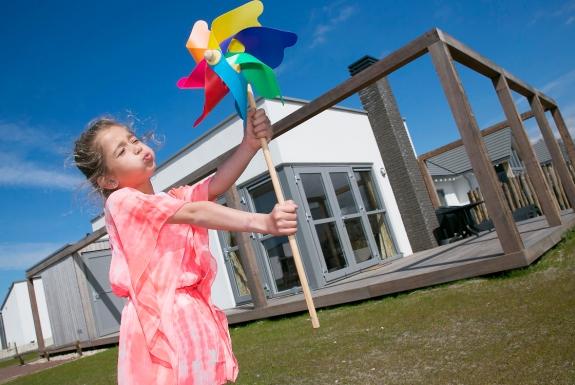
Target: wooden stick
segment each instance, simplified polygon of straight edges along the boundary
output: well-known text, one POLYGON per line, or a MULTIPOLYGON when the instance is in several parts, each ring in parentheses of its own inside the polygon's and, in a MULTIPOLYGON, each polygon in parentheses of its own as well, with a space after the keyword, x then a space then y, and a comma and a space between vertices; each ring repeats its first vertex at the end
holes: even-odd
MULTIPOLYGON (((301 284, 308 310, 312 323, 313 328, 318 328, 320 326, 313 300, 302 261, 298 246, 294 234, 287 237, 292 251, 293 257, 298 275, 301 284)), ((278 203, 286 202, 280 185, 278 176, 273 162, 271 156, 266 138, 260 138, 260 141, 264 156, 270 175, 278 203)), ((249 85, 248 86, 248 96, 249 106, 254 109, 256 109, 256 105, 253 94, 249 85)))

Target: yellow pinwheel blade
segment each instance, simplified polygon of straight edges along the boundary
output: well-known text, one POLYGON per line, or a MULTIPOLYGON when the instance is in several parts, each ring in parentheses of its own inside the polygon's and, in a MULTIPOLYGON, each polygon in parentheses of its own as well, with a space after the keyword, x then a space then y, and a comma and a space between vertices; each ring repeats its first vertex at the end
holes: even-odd
POLYGON ((214 19, 211 25, 211 34, 209 40, 208 47, 211 49, 219 49, 219 43, 232 36, 244 29, 250 27, 262 26, 257 19, 263 12, 263 5, 261 1, 257 0, 254 0, 221 15, 214 19))
POLYGON ((200 62, 204 57, 204 51, 208 48, 208 44, 210 37, 210 32, 208 26, 206 22, 202 20, 198 20, 194 25, 192 31, 186 44, 188 50, 196 62, 200 62))
POLYGON ((233 38, 228 47, 228 52, 234 53, 245 52, 245 47, 242 43, 235 39, 234 40, 233 38))

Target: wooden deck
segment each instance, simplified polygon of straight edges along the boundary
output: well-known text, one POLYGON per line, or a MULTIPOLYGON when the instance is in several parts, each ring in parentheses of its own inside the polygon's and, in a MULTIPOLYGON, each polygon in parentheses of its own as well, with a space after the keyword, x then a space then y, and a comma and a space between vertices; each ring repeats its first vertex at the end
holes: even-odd
MULTIPOLYGON (((560 241, 564 233, 575 225, 575 213, 571 210, 566 210, 561 213, 562 226, 548 227, 545 217, 539 217, 520 222, 518 226, 525 248, 523 253, 504 255, 495 231, 481 233, 480 236, 467 238, 454 243, 417 253, 337 281, 324 288, 313 291, 314 303, 317 308, 348 303, 467 278, 528 266, 560 241)), ((269 300, 266 308, 254 309, 252 305, 247 305, 226 311, 229 323, 233 324, 303 311, 307 310, 302 293, 269 300)))
MULTIPOLYGON (((518 226, 525 246, 525 252, 514 255, 504 255, 495 231, 482 233, 477 237, 470 237, 457 242, 421 252, 377 266, 333 283, 328 286, 312 292, 316 308, 319 308, 354 302, 457 280, 527 266, 559 242, 566 231, 575 226, 575 214, 571 209, 561 212, 562 226, 548 227, 544 216, 520 222, 518 226)), ((293 313, 308 311, 302 293, 269 300, 266 308, 254 309, 251 304, 225 311, 229 325, 293 313)), ((82 349, 89 349, 118 343, 118 332, 105 337, 91 341, 84 341, 79 344, 82 349)), ((51 354, 60 354, 76 350, 75 343, 65 346, 49 347, 45 350, 51 354)))

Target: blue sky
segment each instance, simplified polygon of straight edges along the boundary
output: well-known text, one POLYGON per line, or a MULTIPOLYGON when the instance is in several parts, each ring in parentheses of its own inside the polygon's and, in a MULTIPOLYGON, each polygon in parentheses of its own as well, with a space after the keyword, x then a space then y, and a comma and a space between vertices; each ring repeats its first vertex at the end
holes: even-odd
MULTIPOLYGON (((3 2, 0 17, 0 272, 0 301, 12 281, 24 278, 24 270, 66 243, 73 243, 91 231, 90 220, 101 211, 78 188, 82 183, 82 175, 67 162, 73 142, 90 119, 103 114, 135 119, 140 132, 152 129, 165 137, 165 144, 157 152, 160 163, 232 112, 232 101, 224 100, 196 130, 191 125, 202 109, 202 92, 177 90, 175 82, 193 69, 193 62, 184 45, 196 19, 212 20, 216 15, 244 3, 240 1, 96 1, 3 2)), ((349 77, 346 66, 366 54, 381 58, 434 27, 440 28, 533 86, 542 90, 557 101, 571 129, 575 126, 575 1, 360 1, 270 1, 264 1, 265 10, 260 20, 263 25, 297 32, 299 39, 297 45, 287 50, 285 62, 276 70, 284 95, 311 100, 349 77)), ((459 138, 430 59, 424 57, 389 78, 402 114, 406 118, 418 153, 422 153, 459 138)), ((485 127, 504 119, 489 81, 458 66, 479 124, 485 127)), ((533 122, 526 127, 534 141, 539 136, 533 122)), ((359 108, 358 97, 352 97, 342 104, 359 108)), ((527 104, 517 95, 517 104, 523 112, 527 104)))

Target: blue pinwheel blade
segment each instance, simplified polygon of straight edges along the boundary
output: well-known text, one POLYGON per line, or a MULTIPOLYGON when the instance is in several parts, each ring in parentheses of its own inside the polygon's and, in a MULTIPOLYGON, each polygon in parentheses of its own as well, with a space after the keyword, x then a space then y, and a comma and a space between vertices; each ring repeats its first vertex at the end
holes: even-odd
POLYGON ((225 58, 222 58, 217 64, 210 66, 213 70, 216 73, 229 89, 233 96, 238 107, 241 118, 245 121, 247 114, 247 83, 244 77, 233 69, 225 58))
POLYGON ((266 27, 250 27, 239 32, 233 37, 244 45, 246 53, 249 53, 270 67, 275 68, 280 65, 283 59, 285 48, 292 46, 297 42, 297 34, 266 27))

